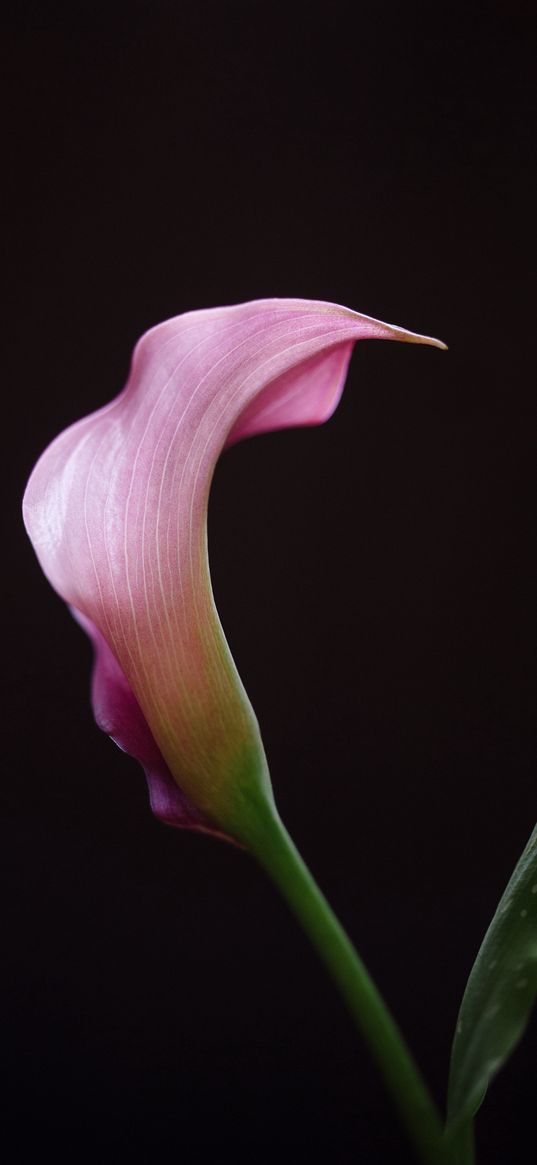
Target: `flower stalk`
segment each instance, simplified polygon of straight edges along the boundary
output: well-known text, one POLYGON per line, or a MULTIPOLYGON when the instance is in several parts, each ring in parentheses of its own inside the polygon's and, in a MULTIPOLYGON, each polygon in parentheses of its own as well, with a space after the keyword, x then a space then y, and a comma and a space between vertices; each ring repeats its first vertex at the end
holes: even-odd
POLYGON ((96 652, 91 696, 97 724, 145 767, 153 812, 167 824, 216 834, 247 847, 278 887, 321 957, 374 1057, 423 1165, 447 1165, 440 1118, 402 1037, 355 950, 308 871, 277 814, 259 726, 235 666, 219 620, 211 588, 207 542, 207 508, 214 469, 223 450, 242 438, 277 429, 322 423, 332 415, 340 399, 354 344, 368 338, 445 348, 442 343, 330 303, 273 299, 184 314, 152 328, 136 345, 127 385, 115 400, 61 433, 38 460, 26 489, 23 508, 27 530, 46 576, 89 636, 96 652))
POLYGON ((356 950, 309 871, 275 810, 263 816, 249 841, 249 847, 280 892, 302 927, 335 984, 374 1060, 422 1165, 447 1165, 454 1160, 444 1139, 441 1117, 400 1031, 356 950))

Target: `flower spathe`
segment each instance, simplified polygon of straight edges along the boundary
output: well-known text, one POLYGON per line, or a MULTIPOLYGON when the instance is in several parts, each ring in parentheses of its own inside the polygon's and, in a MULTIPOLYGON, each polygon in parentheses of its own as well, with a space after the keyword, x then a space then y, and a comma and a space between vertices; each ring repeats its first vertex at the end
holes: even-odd
POLYGON ((362 338, 386 339, 443 346, 439 341, 414 334, 329 303, 271 299, 181 315, 152 328, 137 342, 127 385, 113 402, 71 426, 51 443, 34 468, 24 498, 25 523, 42 568, 54 588, 71 607, 92 639, 96 654, 93 687, 94 712, 101 727, 145 766, 154 812, 169 823, 226 834, 247 843, 259 807, 272 801, 271 786, 257 722, 226 642, 212 596, 207 551, 207 507, 212 474, 221 451, 240 438, 284 427, 319 424, 332 414, 340 398, 353 345, 362 338))

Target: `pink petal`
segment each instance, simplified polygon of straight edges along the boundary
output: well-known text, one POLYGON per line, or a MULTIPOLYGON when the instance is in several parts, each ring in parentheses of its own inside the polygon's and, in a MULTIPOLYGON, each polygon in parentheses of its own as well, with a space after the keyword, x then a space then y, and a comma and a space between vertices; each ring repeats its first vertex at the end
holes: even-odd
POLYGON ((257 722, 229 652, 213 601, 207 556, 206 521, 209 490, 215 464, 224 446, 247 435, 284 426, 317 424, 329 417, 339 401, 353 344, 361 338, 382 338, 442 346, 438 341, 415 335, 332 304, 277 299, 185 314, 149 330, 137 344, 127 386, 115 401, 64 431, 43 454, 29 481, 24 502, 25 523, 45 573, 60 595, 88 620, 101 635, 139 707, 165 765, 185 797, 220 829, 241 837, 256 805, 271 798, 270 782, 257 722))
POLYGON ((94 648, 95 658, 92 679, 92 705, 96 723, 122 750, 141 763, 144 769, 148 785, 151 807, 155 815, 164 823, 174 827, 191 829, 224 837, 188 800, 176 784, 158 748, 136 699, 112 652, 101 634, 88 618, 71 608, 73 616, 88 635, 94 648))

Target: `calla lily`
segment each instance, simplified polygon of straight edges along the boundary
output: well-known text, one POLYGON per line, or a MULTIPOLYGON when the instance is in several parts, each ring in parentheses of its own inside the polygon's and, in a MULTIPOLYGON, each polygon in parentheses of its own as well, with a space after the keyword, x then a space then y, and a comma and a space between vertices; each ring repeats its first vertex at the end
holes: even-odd
POLYGON ((95 649, 93 704, 97 723, 145 768, 154 812, 167 823, 224 834, 248 846, 260 812, 274 803, 257 721, 230 654, 213 600, 208 563, 206 526, 209 491, 214 468, 223 449, 243 437, 280 428, 325 422, 338 405, 354 343, 367 338, 445 346, 440 343, 329 303, 272 299, 188 313, 151 328, 136 345, 127 386, 114 401, 68 428, 46 449, 30 477, 24 500, 25 524, 45 574, 90 636, 95 649))

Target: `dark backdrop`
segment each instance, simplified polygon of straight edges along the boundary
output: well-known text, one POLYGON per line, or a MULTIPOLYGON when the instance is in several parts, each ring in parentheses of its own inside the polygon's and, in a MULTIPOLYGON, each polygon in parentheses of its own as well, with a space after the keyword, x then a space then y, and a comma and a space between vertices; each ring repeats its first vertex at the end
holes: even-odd
MULTIPOLYGON (((164 828, 151 818, 142 773, 94 728, 88 702, 90 648, 38 570, 19 520, 20 495, 37 454, 62 427, 113 397, 124 383, 133 342, 147 326, 183 310, 273 295, 330 299, 447 341, 450 351, 365 343, 355 352, 342 405, 327 427, 262 437, 231 450, 217 470, 210 513, 211 558, 217 601, 231 646, 260 719, 282 816, 388 999, 441 1102, 457 1005, 479 941, 535 819, 532 516, 534 401, 529 245, 533 219, 529 5, 322 4, 271 5, 250 0, 115 4, 77 0, 69 6, 20 4, 5 27, 7 136, 4 146, 9 323, 3 349, 7 556, 4 560, 5 777, 2 786, 2 861, 4 1129, 17 1137, 17 1163, 46 1148, 69 1160, 203 1161, 227 1152, 262 1160, 308 1160, 316 1149, 330 1162, 410 1162, 382 1087, 333 989, 294 922, 253 861, 224 844, 164 828)), ((482 1165, 521 1160, 525 1136, 534 1126, 536 1033, 533 1027, 486 1101, 478 1129, 482 1165)))

